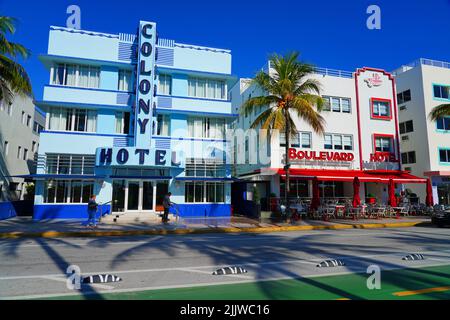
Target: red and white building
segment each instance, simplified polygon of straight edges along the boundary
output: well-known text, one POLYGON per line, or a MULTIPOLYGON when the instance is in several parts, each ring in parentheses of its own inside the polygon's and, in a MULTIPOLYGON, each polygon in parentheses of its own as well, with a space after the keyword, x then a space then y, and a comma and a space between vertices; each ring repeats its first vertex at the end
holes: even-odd
MULTIPOLYGON (((289 156, 292 164, 290 170, 291 182, 289 198, 312 198, 313 180, 319 180, 320 198, 353 198, 353 178, 358 177, 361 183, 360 190, 360 197, 363 201, 371 194, 380 202, 388 203, 388 183, 392 179, 396 185, 396 189, 399 193, 403 183, 421 183, 425 189, 426 179, 419 178, 401 170, 400 159, 399 127, 397 109, 395 80, 391 74, 381 69, 364 67, 356 70, 354 73, 328 69, 317 69, 313 77, 322 83, 321 95, 326 99, 327 103, 322 114, 326 121, 324 135, 316 134, 308 124, 294 116, 298 135, 291 142, 289 156)), ((285 141, 283 132, 274 132, 270 140, 270 149, 261 152, 262 140, 255 144, 253 136, 247 135, 243 143, 234 144, 234 157, 237 162, 235 175, 243 182, 241 187, 237 187, 236 194, 244 191, 249 201, 255 187, 259 189, 259 194, 262 199, 273 197, 284 197, 285 183, 284 159, 285 155, 285 141), (268 161, 260 161, 264 156, 268 156, 268 161), (239 157, 244 158, 244 164, 239 161, 239 157)), ((234 110, 237 114, 243 102, 249 98, 264 95, 259 88, 249 85, 249 79, 242 79, 231 91, 234 110)), ((241 114, 235 123, 234 128, 246 131, 263 109, 250 114, 241 114)), ((269 73, 274 71, 269 67, 269 73)))

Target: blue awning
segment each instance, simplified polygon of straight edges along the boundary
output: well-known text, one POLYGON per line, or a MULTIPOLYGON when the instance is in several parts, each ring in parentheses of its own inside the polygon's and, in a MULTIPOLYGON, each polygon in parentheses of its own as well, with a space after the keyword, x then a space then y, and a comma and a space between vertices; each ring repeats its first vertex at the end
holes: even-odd
POLYGON ((235 178, 228 178, 210 177, 178 177, 174 179, 178 181, 197 181, 216 182, 232 182, 236 180, 235 178))
POLYGON ((105 179, 106 177, 107 176, 93 175, 76 175, 56 174, 30 174, 26 175, 22 175, 9 176, 7 177, 11 177, 29 179, 55 179, 74 180, 92 180, 105 179))

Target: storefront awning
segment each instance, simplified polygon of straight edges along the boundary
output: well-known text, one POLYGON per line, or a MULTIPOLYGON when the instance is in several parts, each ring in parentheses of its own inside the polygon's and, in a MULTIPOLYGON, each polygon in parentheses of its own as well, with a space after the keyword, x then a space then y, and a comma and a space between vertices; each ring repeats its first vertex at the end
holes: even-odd
POLYGON ((193 182, 197 181, 216 182, 232 182, 236 180, 237 179, 232 178, 228 178, 212 177, 178 177, 174 179, 177 181, 182 181, 193 182))
MULTIPOLYGON (((290 169, 289 173, 291 178, 312 179, 316 178, 321 181, 339 181, 352 182, 356 176, 362 182, 373 182, 388 183, 391 178, 396 183, 426 183, 426 179, 414 176, 404 171, 393 171, 369 170, 365 171, 359 170, 338 170, 316 169, 290 169)), ((274 169, 284 178, 286 174, 283 169, 274 169)))

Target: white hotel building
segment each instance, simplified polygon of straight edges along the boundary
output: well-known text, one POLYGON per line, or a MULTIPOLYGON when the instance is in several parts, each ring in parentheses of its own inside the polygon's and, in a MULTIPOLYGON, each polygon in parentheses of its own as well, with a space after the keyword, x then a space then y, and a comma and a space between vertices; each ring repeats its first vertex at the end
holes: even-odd
MULTIPOLYGON (((391 74, 383 70, 371 68, 359 68, 355 73, 326 69, 318 69, 313 77, 322 83, 321 95, 329 102, 322 114, 326 121, 324 136, 315 133, 310 126, 301 119, 294 119, 299 134, 295 139, 291 139, 292 150, 290 175, 291 179, 290 198, 312 198, 312 180, 318 179, 321 199, 328 198, 352 198, 354 177, 358 177, 361 183, 360 196, 363 201, 369 195, 375 196, 379 202, 388 203, 388 184, 391 178, 396 184, 396 188, 399 192, 403 183, 420 183, 417 188, 425 190, 426 179, 416 177, 401 170, 398 117, 397 110, 395 81, 391 74)), ((283 198, 285 189, 284 152, 284 133, 274 133, 271 138, 270 147, 255 158, 264 143, 251 143, 253 136, 247 136, 244 143, 235 144, 234 157, 237 162, 241 156, 246 165, 237 165, 235 175, 242 181, 240 186, 235 181, 232 199, 251 198, 250 194, 257 188, 262 199, 277 197, 283 198), (260 162, 264 155, 268 155, 268 163, 264 164, 260 162)), ((240 107, 247 98, 264 95, 259 88, 249 85, 249 79, 242 79, 231 91, 234 113, 238 113, 240 107)), ((247 130, 263 109, 247 115, 241 114, 235 123, 235 128, 247 130)), ((239 199, 234 205, 235 210, 239 203, 239 199)), ((274 71, 268 67, 270 73, 274 71)))
MULTIPOLYGON (((399 112, 399 118, 403 169, 409 171, 413 174, 422 177, 429 177, 432 181, 433 198, 435 203, 450 205, 450 117, 443 117, 435 121, 430 121, 428 116, 432 109, 441 104, 450 103, 450 63, 421 58, 409 64, 402 66, 393 72, 397 85, 399 112)), ((425 189, 416 185, 408 185, 407 187, 417 194, 422 200, 425 196, 425 189)))

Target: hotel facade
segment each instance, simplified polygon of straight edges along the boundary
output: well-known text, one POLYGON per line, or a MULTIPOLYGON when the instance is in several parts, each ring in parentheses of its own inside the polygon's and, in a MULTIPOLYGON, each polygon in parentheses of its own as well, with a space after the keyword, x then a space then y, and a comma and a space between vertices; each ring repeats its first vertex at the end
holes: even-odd
MULTIPOLYGON (((400 159, 400 143, 395 80, 391 74, 383 70, 364 67, 353 72, 318 68, 311 77, 319 81, 322 87, 321 94, 326 102, 322 115, 326 122, 324 135, 317 134, 306 122, 293 115, 298 134, 291 138, 291 148, 288 155, 291 161, 290 174, 290 199, 307 199, 313 197, 313 180, 318 182, 321 199, 352 199, 354 178, 358 177, 361 184, 359 193, 362 201, 372 196, 382 203, 388 203, 388 185, 390 180, 394 181, 397 193, 401 192, 405 183, 420 184, 419 188, 425 189, 426 179, 416 177, 402 170, 400 159)), ((242 194, 249 200, 256 187, 261 199, 278 198, 283 199, 285 194, 285 132, 274 132, 267 143, 271 146, 258 152, 258 145, 264 144, 263 134, 247 135, 245 142, 234 146, 235 158, 241 156, 245 164, 236 166, 236 176, 240 181, 236 187, 236 196, 239 200, 242 194)), ((264 95, 260 89, 250 84, 249 79, 241 79, 239 83, 232 88, 233 104, 233 112, 237 112, 242 103, 249 98, 264 95)), ((263 109, 263 107, 251 114, 241 114, 235 123, 235 128, 246 131, 263 109)), ((268 65, 263 69, 271 74, 275 71, 268 65)))
POLYGON ((69 218, 85 218, 88 199, 92 193, 96 196, 103 213, 146 212, 150 214, 160 211, 164 195, 169 191, 181 216, 231 216, 231 168, 226 162, 226 132, 236 116, 232 111, 228 90, 237 80, 231 73, 231 51, 180 43, 174 40, 159 38, 156 23, 140 21, 136 34, 109 34, 56 27, 50 27, 48 53, 39 57, 49 72, 49 84, 45 86, 42 100, 35 103, 47 113, 45 130, 41 134, 37 165, 34 219, 69 218))
MULTIPOLYGON (((393 71, 397 85, 399 112, 399 125, 403 168, 415 175, 426 178, 431 178, 434 203, 439 204, 450 205, 450 117, 441 117, 436 121, 432 121, 427 117, 433 108, 441 104, 450 104, 450 63, 421 58, 411 63, 404 65, 393 71)), ((425 190, 415 185, 408 185, 408 187, 421 198, 425 198, 425 190)))

